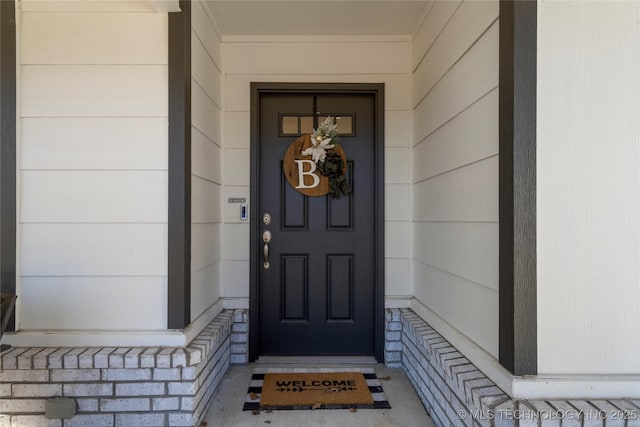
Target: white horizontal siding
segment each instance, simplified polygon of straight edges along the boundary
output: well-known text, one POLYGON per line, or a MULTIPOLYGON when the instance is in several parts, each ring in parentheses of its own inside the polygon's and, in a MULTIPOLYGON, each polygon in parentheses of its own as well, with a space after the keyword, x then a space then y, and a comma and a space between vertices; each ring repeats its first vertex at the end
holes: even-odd
POLYGON ((167 120, 163 118, 79 118, 75 117, 57 118, 22 118, 21 166, 23 170, 31 169, 52 170, 60 169, 89 170, 166 170, 168 165, 167 148, 167 120))
POLYGON ((159 39, 157 35, 165 33, 168 23, 167 14, 135 13, 22 13, 21 19, 24 29, 21 35, 21 63, 26 64, 167 64, 167 54, 168 38, 159 39))
POLYGON ((413 90, 415 106, 420 101, 480 37, 498 17, 498 1, 465 1, 458 9, 430 47, 428 53, 416 68, 414 75, 414 85, 413 90))
POLYGON ((192 85, 191 92, 192 135, 191 219, 191 320, 195 319, 217 301, 221 294, 220 280, 221 258, 222 173, 221 169, 222 153, 222 137, 221 112, 223 104, 223 98, 221 66, 221 45, 219 37, 201 1, 192 1, 191 56, 192 85))
POLYGON ((202 41, 194 31, 192 31, 191 41, 192 45, 192 75, 194 80, 209 96, 219 109, 222 105, 221 96, 221 74, 219 69, 204 46, 202 41))
POLYGON ((412 113, 408 110, 385 110, 385 147, 408 147, 412 146, 412 113))
POLYGON ((462 0, 453 0, 451 1, 434 1, 418 30, 415 35, 412 46, 412 72, 420 64, 432 45, 455 12, 462 4, 462 0))
POLYGON ((250 268, 248 260, 232 260, 224 259, 222 267, 221 282, 223 295, 228 298, 247 298, 247 294, 249 287, 249 276, 250 268))
POLYGON ((415 297, 429 307, 435 313, 494 357, 498 358, 498 295, 496 291, 486 286, 482 286, 428 265, 415 260, 414 267, 416 277, 420 278, 420 286, 416 285, 415 292, 415 297))
POLYGON ((192 128, 191 138, 192 160, 192 174, 200 178, 219 184, 222 182, 221 166, 221 159, 222 151, 220 147, 196 129, 192 128))
POLYGON ((324 74, 405 74, 410 67, 410 58, 411 44, 406 42, 352 43, 346 42, 328 43, 304 43, 235 43, 225 46, 223 58, 225 72, 231 74, 301 74, 305 75, 324 74))
POLYGON ((22 291, 20 297, 22 301, 22 330, 161 330, 166 328, 166 311, 156 309, 167 305, 167 283, 166 276, 143 277, 101 277, 91 276, 77 277, 60 276, 56 277, 22 277, 22 291))
POLYGON ((167 268, 167 237, 165 224, 73 224, 30 223, 21 225, 20 275, 27 276, 165 276, 167 268))
POLYGON ((410 274, 409 259, 407 258, 387 258, 385 261, 385 294, 389 296, 397 296, 404 297, 411 295, 412 291, 410 274))
POLYGON ((250 111, 244 111, 234 112, 228 111, 225 115, 225 146, 231 148, 239 148, 250 149, 250 111))
POLYGON ((150 13, 157 13, 151 1, 147 0, 93 0, 89 1, 67 0, 58 1, 44 0, 21 0, 20 5, 22 11, 49 12, 71 12, 80 13, 107 12, 114 13, 118 12, 137 13, 141 12, 150 13))
POLYGON ((20 106, 21 122, 18 248, 19 252, 18 329, 88 330, 166 329, 167 284, 167 62, 167 14, 143 13, 153 11, 149 2, 43 2, 23 1, 20 31, 20 106))
POLYGON ((220 109, 206 92, 193 80, 191 96, 192 96, 192 126, 199 131, 213 142, 219 145, 220 137, 220 109))
POLYGON ((385 183, 406 183, 411 181, 411 170, 407 165, 411 164, 410 157, 410 149, 407 147, 387 147, 385 150, 385 183))
POLYGON ((221 69, 222 60, 221 59, 221 43, 220 38, 207 12, 206 8, 200 0, 195 1, 191 1, 192 13, 192 30, 202 42, 203 47, 207 50, 208 55, 212 58, 218 69, 221 69))
POLYGON ((211 305, 212 301, 217 301, 220 297, 220 289, 219 287, 221 262, 217 261, 191 273, 191 299, 192 303, 191 307, 192 313, 198 315, 206 311, 211 305))
POLYGON ((202 223, 202 224, 192 224, 192 236, 191 243, 192 251, 191 270, 196 271, 204 267, 220 260, 220 223, 202 223))
POLYGON ((414 133, 414 140, 418 141, 423 139, 474 102, 498 86, 498 34, 499 34, 497 22, 484 35, 467 53, 438 83, 431 91, 428 97, 424 98, 415 106, 414 133))
POLYGON ((413 52, 413 142, 410 156, 412 160, 413 232, 413 265, 414 295, 422 303, 470 340, 495 357, 498 353, 498 122, 498 2, 435 2, 415 36, 413 52))
POLYGON ((410 223, 407 221, 386 221, 385 226, 385 258, 399 258, 408 259, 410 255, 411 246, 407 244, 410 240, 410 223))
POLYGON ((22 88, 22 117, 167 117, 168 96, 167 87, 167 65, 23 65, 21 70, 22 88))
POLYGON ((431 266, 435 266, 454 275, 498 291, 498 223, 456 222, 420 222, 414 224, 414 253, 417 260, 431 266))
POLYGON ((412 218, 412 212, 410 208, 411 192, 411 188, 410 184, 385 184, 385 221, 410 221, 412 218))
POLYGON ((250 176, 250 149, 234 149, 230 148, 225 150, 224 155, 224 163, 223 168, 224 180, 227 185, 240 186, 249 186, 250 176))
POLYGON ((414 221, 437 221, 496 222, 498 218, 498 156, 493 157, 427 180, 419 182, 414 185, 414 221))
POLYGON ((428 137, 418 143, 413 151, 414 171, 414 180, 418 182, 496 155, 498 151, 498 117, 496 113, 498 109, 498 93, 496 89, 470 106, 460 114, 428 137))
POLYGON ((221 219, 220 206, 221 193, 219 184, 204 179, 192 174, 191 184, 192 210, 192 223, 219 223, 221 219))
POLYGON ((222 249, 223 260, 229 260, 242 261, 249 260, 249 240, 250 230, 248 224, 244 223, 225 223, 223 229, 224 241, 225 243, 222 249))
POLYGON ((166 204, 167 172, 161 171, 41 171, 23 171, 21 179, 22 190, 21 209, 23 222, 77 223, 90 222, 112 222, 166 223, 167 219, 166 204))

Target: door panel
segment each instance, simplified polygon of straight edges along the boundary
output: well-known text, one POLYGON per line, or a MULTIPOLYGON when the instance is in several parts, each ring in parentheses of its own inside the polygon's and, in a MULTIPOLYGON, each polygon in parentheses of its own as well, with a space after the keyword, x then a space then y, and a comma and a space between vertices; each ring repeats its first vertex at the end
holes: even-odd
POLYGON ((260 224, 260 237, 264 230, 270 230, 272 238, 269 244, 269 268, 265 270, 260 259, 258 276, 259 352, 266 355, 347 354, 374 354, 375 328, 375 185, 375 142, 374 97, 370 94, 263 94, 260 98, 258 116, 259 120, 258 149, 259 164, 258 215, 269 213, 272 218, 271 225, 260 224), (349 115, 344 122, 350 133, 339 138, 347 157, 347 177, 354 191, 335 200, 330 196, 312 197, 304 196, 291 187, 283 175, 283 158, 288 147, 298 137, 292 134, 296 122, 289 117, 313 117, 314 110, 319 112, 313 127, 327 116, 349 115), (286 136, 282 133, 281 119, 287 116, 286 136))
POLYGON ((282 204, 281 209, 282 215, 282 226, 283 230, 303 229, 307 229, 308 211, 308 203, 307 198, 295 190, 287 181, 283 174, 280 174, 281 180, 281 190, 282 204))
POLYGON ((283 311, 282 316, 282 320, 308 320, 308 300, 307 296, 308 284, 308 257, 305 255, 289 255, 283 254, 281 257, 281 275, 282 279, 281 290, 282 299, 280 305, 283 311))
MULTIPOLYGON (((346 195, 342 195, 340 199, 328 198, 328 224, 327 226, 329 230, 342 229, 346 229, 353 230, 353 223, 354 219, 353 214, 353 192, 346 195)), ((353 161, 347 161, 347 178, 349 181, 351 187, 353 188, 353 183, 351 179, 354 172, 353 161)))
POLYGON ((328 283, 327 283, 328 307, 328 320, 348 320, 353 321, 352 314, 352 307, 354 303, 352 298, 354 282, 353 277, 353 255, 327 255, 327 266, 328 270, 327 275, 328 283))

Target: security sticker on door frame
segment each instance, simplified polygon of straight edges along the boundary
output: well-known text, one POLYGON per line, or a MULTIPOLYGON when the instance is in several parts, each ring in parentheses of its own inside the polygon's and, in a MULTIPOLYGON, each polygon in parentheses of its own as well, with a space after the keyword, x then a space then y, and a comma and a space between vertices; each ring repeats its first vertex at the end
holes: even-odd
POLYGON ((287 149, 283 163, 283 172, 289 184, 297 191, 307 196, 315 197, 331 194, 333 198, 339 198, 341 193, 346 195, 352 191, 351 187, 345 176, 347 165, 345 153, 338 141, 336 126, 328 116, 312 134, 305 134, 296 139, 287 149))

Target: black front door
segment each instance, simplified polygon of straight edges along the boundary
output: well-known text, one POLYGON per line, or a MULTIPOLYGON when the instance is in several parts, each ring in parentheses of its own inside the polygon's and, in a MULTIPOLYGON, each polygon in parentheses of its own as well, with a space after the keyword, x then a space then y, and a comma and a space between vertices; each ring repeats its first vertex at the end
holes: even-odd
POLYGON ((336 355, 340 354, 371 355, 376 353, 376 309, 381 308, 375 294, 381 285, 377 280, 376 260, 378 255, 377 226, 382 214, 378 209, 376 171, 376 98, 370 93, 271 93, 260 95, 258 104, 257 149, 258 186, 256 206, 258 243, 254 261, 257 265, 253 298, 257 298, 259 355, 336 355), (301 194, 288 182, 283 173, 283 161, 288 147, 301 135, 317 127, 328 116, 338 125, 339 139, 347 160, 346 177, 353 190, 337 199, 329 195, 312 197, 301 194), (264 231, 272 233, 268 244, 268 268, 265 268, 264 231))

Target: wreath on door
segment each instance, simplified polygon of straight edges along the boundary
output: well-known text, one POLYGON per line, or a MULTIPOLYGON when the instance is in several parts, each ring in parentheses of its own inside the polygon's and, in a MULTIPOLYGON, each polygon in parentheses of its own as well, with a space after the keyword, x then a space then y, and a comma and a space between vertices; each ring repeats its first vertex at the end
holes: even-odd
POLYGON ((347 163, 344 151, 340 145, 337 130, 337 126, 329 116, 312 133, 303 135, 294 141, 287 150, 284 161, 284 173, 290 185, 299 192, 308 196, 320 196, 331 193, 332 198, 337 199, 343 194, 351 193, 352 189, 345 175, 347 163), (320 176, 314 173, 319 172, 320 176), (311 182, 307 182, 310 178, 311 182))

